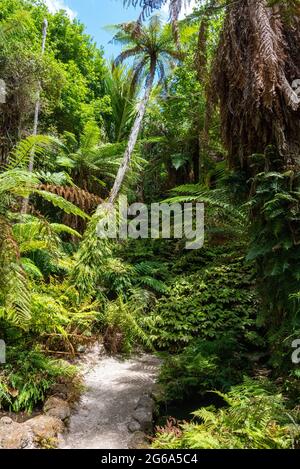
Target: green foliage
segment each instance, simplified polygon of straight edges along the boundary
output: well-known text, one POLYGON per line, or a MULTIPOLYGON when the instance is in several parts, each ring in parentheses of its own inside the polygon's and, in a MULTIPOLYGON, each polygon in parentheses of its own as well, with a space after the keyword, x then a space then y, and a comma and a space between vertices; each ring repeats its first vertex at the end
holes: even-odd
POLYGON ((242 385, 232 387, 227 394, 216 393, 227 401, 228 407, 219 409, 213 407, 203 408, 193 413, 200 423, 193 422, 180 425, 178 432, 161 428, 153 445, 155 449, 236 449, 283 449, 299 447, 300 428, 299 423, 299 410, 288 410, 284 397, 275 389, 270 382, 246 378, 242 385))
POLYGON ((86 34, 82 24, 71 20, 63 10, 51 15, 43 3, 32 0, 1 0, 0 30, 1 53, 0 58, 0 75, 6 81, 8 93, 7 100, 8 106, 3 106, 0 121, 0 138, 4 140, 5 159, 11 147, 19 138, 32 129, 34 104, 40 81, 42 88, 42 104, 39 124, 43 132, 50 129, 54 132, 62 133, 66 131, 73 132, 78 138, 87 120, 96 120, 100 128, 104 125, 100 114, 109 108, 109 99, 105 94, 103 83, 106 72, 102 49, 97 48, 91 37, 86 34), (41 58, 41 33, 44 17, 49 22, 45 54, 41 58), (7 139, 8 132, 11 140, 7 139))
POLYGON ((30 351, 22 349, 20 346, 9 346, 7 352, 7 365, 0 370, 0 409, 9 408, 15 412, 23 411, 31 412, 37 404, 42 403, 50 389, 53 385, 61 379, 65 379, 71 381, 75 378, 76 368, 62 361, 53 360, 42 354, 38 347, 36 347, 30 351))
POLYGON ((109 141, 114 142, 120 142, 127 138, 131 129, 136 112, 136 107, 137 97, 140 91, 139 83, 132 83, 132 79, 134 71, 131 69, 127 69, 123 66, 113 67, 112 65, 112 70, 106 74, 105 81, 105 91, 110 99, 111 112, 106 115, 104 120, 104 124, 109 141))
POLYGON ((122 336, 121 351, 125 353, 131 352, 135 346, 139 343, 148 349, 152 349, 152 344, 147 335, 141 326, 145 305, 134 301, 125 302, 120 296, 117 300, 109 302, 106 306, 104 324, 119 332, 122 336))
POLYGON ((244 372, 249 364, 246 354, 246 350, 233 335, 223 333, 223 330, 217 338, 213 340, 201 339, 196 339, 179 354, 167 357, 163 365, 160 377, 160 381, 164 387, 164 398, 168 401, 194 398, 197 394, 202 395, 206 392, 215 389, 226 391, 233 385, 238 383, 242 380, 244 372))
POLYGON ((257 166, 266 157, 269 166, 277 170, 258 173, 253 180, 253 191, 254 195, 249 202, 252 215, 252 220, 250 244, 248 259, 256 261, 258 285, 264 308, 258 320, 268 328, 270 344, 275 347, 279 345, 278 354, 274 351, 274 364, 279 365, 281 360, 279 355, 283 353, 282 341, 299 331, 299 302, 297 296, 299 289, 300 272, 299 225, 299 172, 293 170, 279 171, 280 161, 272 149, 268 149, 266 155, 253 155, 252 159, 257 166))
POLYGON ((143 261, 139 263, 129 263, 115 257, 113 257, 107 261, 106 267, 105 271, 102 272, 101 279, 102 284, 106 291, 108 296, 121 295, 125 298, 129 298, 133 288, 143 288, 157 294, 161 294, 165 292, 167 288, 163 278, 167 275, 164 271, 165 267, 163 263, 156 261, 143 261))
POLYGON ((10 224, 6 218, 0 216, 0 261, 0 318, 4 317, 17 324, 25 328, 30 317, 30 296, 28 280, 22 267, 20 260, 20 254, 18 245, 14 238, 10 224))
MULTIPOLYGON (((88 121, 85 125, 83 131, 77 140, 75 135, 69 132, 65 132, 63 138, 64 145, 56 160, 56 164, 58 165, 70 174, 72 180, 80 187, 85 190, 103 197, 107 196, 112 183, 116 175, 121 162, 122 157, 127 143, 119 141, 114 143, 103 142, 104 136, 100 134, 99 128, 95 121, 88 121)), ((145 161, 140 155, 140 150, 138 146, 133 155, 133 159, 130 172, 127 176, 124 190, 127 194, 130 189, 137 181, 141 170, 145 165, 145 161)))
POLYGON ((91 294, 96 294, 97 288, 102 274, 105 270, 105 266, 111 255, 112 244, 111 240, 99 238, 97 235, 97 225, 103 215, 96 213, 91 219, 84 234, 84 236, 76 255, 76 262, 72 272, 71 279, 74 285, 77 286, 82 295, 91 294))
POLYGON ((225 255, 194 274, 179 273, 169 284, 167 293, 157 303, 155 308, 147 320, 147 324, 152 339, 157 346, 162 349, 176 350, 190 343, 193 338, 199 336, 204 340, 210 340, 218 338, 221 330, 224 335, 230 333, 241 341, 246 340, 248 332, 255 326, 255 316, 257 312, 258 305, 253 284, 251 267, 245 264, 243 258, 233 257, 225 255))
POLYGON ((43 351, 47 353, 55 354, 56 352, 63 353, 67 356, 74 357, 78 346, 83 345, 89 342, 93 332, 97 330, 101 317, 100 312, 100 306, 97 301, 93 301, 90 297, 80 298, 79 294, 74 287, 70 287, 67 283, 58 283, 52 280, 48 285, 43 284, 35 285, 31 295, 31 316, 28 326, 28 332, 27 336, 41 346, 43 351))
MULTIPOLYGON (((23 169, 28 160, 28 154, 33 151, 45 152, 44 145, 49 143, 48 139, 39 136, 29 138, 19 143, 12 154, 12 159, 8 169, 0 174, 0 192, 1 196, 0 207, 0 223, 1 227, 0 242, 0 257, 1 261, 0 268, 1 280, 0 303, 0 316, 5 317, 10 321, 22 327, 27 328, 30 317, 31 302, 30 285, 20 256, 28 257, 30 253, 39 251, 49 256, 50 251, 55 258, 59 255, 61 241, 54 231, 64 231, 62 225, 54 224, 53 229, 46 220, 39 220, 25 216, 15 216, 9 211, 13 203, 17 203, 17 197, 26 197, 33 193, 37 194, 66 212, 80 217, 87 218, 86 214, 77 207, 60 196, 37 188, 40 181, 37 176, 23 169)), ((27 261, 27 271, 33 272, 34 266, 27 261)), ((39 275, 39 267, 35 265, 35 275, 39 275)), ((71 230, 73 236, 77 232, 71 230)), ((71 231, 65 227, 65 231, 71 231)))

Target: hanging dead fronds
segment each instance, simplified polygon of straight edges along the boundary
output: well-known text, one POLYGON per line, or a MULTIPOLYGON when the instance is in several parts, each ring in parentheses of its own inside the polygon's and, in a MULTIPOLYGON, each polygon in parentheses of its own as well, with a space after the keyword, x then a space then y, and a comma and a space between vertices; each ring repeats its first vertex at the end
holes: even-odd
POLYGON ((103 200, 98 196, 82 189, 72 186, 62 186, 50 184, 41 184, 37 187, 41 190, 56 194, 62 197, 66 200, 76 205, 82 210, 86 212, 90 212, 96 208, 103 200))
POLYGON ((215 62, 213 68, 212 83, 213 99, 220 102, 222 123, 224 139, 229 152, 230 162, 236 167, 249 168, 249 155, 263 152, 267 145, 272 144, 276 146, 287 164, 298 162, 300 151, 300 96, 293 85, 300 77, 300 56, 299 52, 300 32, 300 19, 298 13, 286 18, 286 8, 279 2, 270 7, 268 0, 243 0, 231 4, 228 8, 215 62))

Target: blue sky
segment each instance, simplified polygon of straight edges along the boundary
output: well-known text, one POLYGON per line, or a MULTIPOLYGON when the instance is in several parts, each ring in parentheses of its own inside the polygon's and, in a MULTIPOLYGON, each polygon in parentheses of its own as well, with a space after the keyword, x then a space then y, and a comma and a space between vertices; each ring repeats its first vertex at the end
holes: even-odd
MULTIPOLYGON (((99 46, 103 46, 105 51, 105 55, 109 60, 113 55, 116 56, 120 50, 119 46, 109 43, 112 38, 113 32, 105 30, 106 26, 137 19, 141 8, 134 9, 133 7, 127 8, 123 8, 123 0, 44 0, 49 7, 50 11, 54 12, 62 8, 66 10, 68 14, 71 18, 76 18, 86 25, 86 32, 92 36, 99 46)), ((167 7, 161 13, 167 21, 168 16, 167 7)), ((196 0, 192 0, 192 8, 196 0)))
POLYGON ((75 17, 85 24, 88 35, 89 34, 95 39, 98 45, 102 45, 105 51, 105 55, 108 59, 119 52, 119 46, 108 44, 112 37, 113 33, 105 30, 105 26, 124 22, 137 19, 140 10, 137 6, 136 10, 132 7, 124 9, 122 0, 45 0, 50 10, 54 11, 62 7, 66 9, 70 17, 75 17))

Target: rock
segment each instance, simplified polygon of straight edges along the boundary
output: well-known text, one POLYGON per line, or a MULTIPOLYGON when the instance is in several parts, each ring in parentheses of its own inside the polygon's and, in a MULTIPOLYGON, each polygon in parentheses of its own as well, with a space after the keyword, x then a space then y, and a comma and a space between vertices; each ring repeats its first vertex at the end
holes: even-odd
POLYGON ((56 438, 58 434, 63 433, 64 429, 64 425, 61 420, 52 416, 46 415, 40 415, 29 420, 23 425, 30 429, 31 429, 34 435, 38 439, 47 439, 56 438))
POLYGON ((148 395, 143 395, 139 400, 136 406, 136 409, 142 408, 150 411, 153 412, 154 408, 154 402, 152 398, 148 395))
POLYGON ((137 421, 140 425, 140 429, 146 433, 151 432, 152 428, 152 420, 153 416, 152 414, 152 410, 144 408, 137 408, 134 413, 133 415, 133 419, 137 421))
POLYGON ((56 397, 60 397, 61 399, 66 400, 68 397, 70 391, 69 387, 65 384, 61 383, 57 383, 51 387, 51 394, 55 395, 56 397))
POLYGON ((134 420, 130 423, 128 427, 130 431, 135 432, 141 430, 144 432, 151 432, 153 424, 154 401, 149 395, 145 394, 139 400, 135 408, 135 410, 132 416, 134 420), (138 425, 134 424, 135 420, 138 425))
POLYGON ((21 424, 14 422, 8 417, 3 417, 0 422, 0 448, 5 449, 18 449, 33 448, 33 435, 30 428, 28 428, 25 424, 21 424))
POLYGON ((148 447, 149 447, 149 443, 147 442, 146 437, 144 433, 140 431, 136 431, 132 436, 128 444, 128 448, 131 449, 144 449, 148 447))
POLYGON ((157 383, 155 383, 151 392, 151 398, 156 402, 160 402, 163 400, 164 400, 165 395, 163 386, 161 384, 157 383))
POLYGON ((141 426, 139 422, 135 420, 132 420, 128 425, 128 427, 129 431, 133 433, 139 431, 141 428, 141 426))
POLYGON ((52 397, 48 398, 44 405, 43 409, 46 415, 57 418, 63 421, 70 417, 70 407, 68 403, 64 400, 60 398, 55 396, 50 396, 52 397))
POLYGON ((7 425, 9 425, 13 423, 13 420, 9 417, 2 417, 0 420, 0 426, 7 425))

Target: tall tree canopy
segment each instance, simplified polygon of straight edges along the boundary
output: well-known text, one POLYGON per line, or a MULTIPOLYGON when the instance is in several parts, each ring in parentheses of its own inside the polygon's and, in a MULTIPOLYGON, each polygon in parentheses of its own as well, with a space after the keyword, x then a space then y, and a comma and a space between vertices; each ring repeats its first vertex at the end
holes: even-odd
POLYGON ((162 26, 159 17, 153 16, 150 21, 148 26, 143 26, 138 22, 129 23, 121 25, 118 32, 115 37, 115 41, 127 46, 116 59, 115 64, 119 65, 129 58, 135 59, 132 81, 133 85, 141 80, 145 79, 145 93, 139 105, 137 115, 130 134, 127 147, 113 187, 110 196, 110 202, 113 203, 118 195, 126 173, 128 169, 132 154, 134 150, 141 127, 156 75, 157 75, 159 84, 163 82, 166 76, 166 68, 170 66, 182 56, 176 49, 173 44, 168 30, 162 26))

